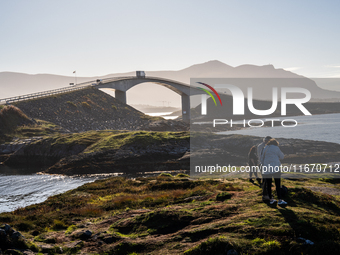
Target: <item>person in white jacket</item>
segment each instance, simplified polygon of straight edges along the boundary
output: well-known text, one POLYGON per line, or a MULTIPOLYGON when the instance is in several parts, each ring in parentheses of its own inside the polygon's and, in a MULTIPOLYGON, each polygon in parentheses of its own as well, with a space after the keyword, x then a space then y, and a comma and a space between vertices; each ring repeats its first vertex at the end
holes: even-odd
POLYGON ((284 155, 278 146, 279 145, 278 140, 272 139, 267 142, 267 144, 265 147, 261 156, 261 161, 263 164, 262 171, 262 175, 265 180, 266 185, 267 193, 270 199, 270 204, 273 204, 277 201, 272 198, 272 189, 271 191, 272 179, 274 178, 277 194, 279 200, 278 205, 286 205, 287 203, 281 197, 280 186, 281 188, 281 173, 280 171, 281 161, 284 157, 284 155))
MULTIPOLYGON (((258 161, 259 161, 261 167, 263 164, 263 162, 261 162, 261 158, 264 148, 269 141, 269 140, 273 138, 270 136, 265 136, 267 137, 263 138, 263 142, 258 145, 257 148, 258 161)), ((265 201, 270 200, 270 199, 267 193, 267 189, 265 184, 266 184, 264 179, 262 175, 262 191, 263 195, 262 197, 263 201, 265 201)))

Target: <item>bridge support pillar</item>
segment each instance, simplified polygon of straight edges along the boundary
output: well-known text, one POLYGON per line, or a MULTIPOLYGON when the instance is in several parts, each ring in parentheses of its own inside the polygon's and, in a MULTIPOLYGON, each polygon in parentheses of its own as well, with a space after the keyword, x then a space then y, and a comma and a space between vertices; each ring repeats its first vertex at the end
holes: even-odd
POLYGON ((188 122, 190 122, 190 96, 185 94, 183 94, 181 95, 182 107, 182 117, 183 121, 188 122))
POLYGON ((121 102, 122 102, 126 104, 127 100, 126 99, 126 91, 115 90, 115 98, 121 102))

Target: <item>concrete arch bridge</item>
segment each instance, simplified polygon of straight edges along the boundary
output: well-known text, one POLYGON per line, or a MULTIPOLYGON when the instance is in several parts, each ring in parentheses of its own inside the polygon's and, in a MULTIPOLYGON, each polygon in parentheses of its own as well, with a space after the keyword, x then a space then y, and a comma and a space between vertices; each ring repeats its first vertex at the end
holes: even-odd
POLYGON ((133 76, 129 76, 127 77, 119 77, 103 79, 100 79, 79 84, 76 85, 53 90, 43 91, 41 92, 7 98, 0 99, 0 104, 10 104, 14 102, 22 101, 64 93, 81 89, 88 87, 94 87, 98 89, 110 89, 115 90, 115 98, 119 100, 124 103, 127 103, 126 96, 126 92, 133 87, 139 84, 148 82, 158 84, 167 88, 175 92, 181 96, 182 111, 183 121, 190 121, 190 95, 198 95, 204 93, 203 91, 196 88, 190 87, 190 85, 176 81, 157 77, 133 76))
POLYGON ((167 88, 175 92, 181 96, 181 100, 183 121, 190 121, 190 95, 197 95, 202 94, 202 91, 198 89, 190 87, 190 85, 176 81, 157 77, 137 77, 133 76, 131 77, 122 77, 97 80, 97 82, 92 84, 95 87, 99 89, 111 89, 115 90, 115 98, 124 103, 128 102, 127 101, 126 92, 133 87, 139 84, 148 82, 158 84, 167 88))

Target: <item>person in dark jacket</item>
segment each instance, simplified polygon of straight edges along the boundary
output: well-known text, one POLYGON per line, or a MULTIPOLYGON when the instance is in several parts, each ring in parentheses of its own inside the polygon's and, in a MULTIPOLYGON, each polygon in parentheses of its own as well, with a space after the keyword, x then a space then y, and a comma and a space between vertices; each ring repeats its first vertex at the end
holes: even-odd
MULTIPOLYGON (((262 166, 263 164, 263 162, 261 162, 262 153, 266 144, 273 138, 270 136, 265 136, 267 137, 263 138, 263 142, 257 146, 257 152, 259 164, 262 166)), ((269 201, 270 199, 267 193, 266 183, 262 175, 262 183, 263 195, 262 197, 263 201, 269 201)))
POLYGON ((249 181, 253 182, 252 181, 252 178, 253 172, 256 179, 260 184, 261 182, 261 181, 259 177, 258 178, 257 168, 253 168, 258 166, 258 157, 256 151, 257 153, 257 146, 252 146, 248 154, 248 164, 250 167, 249 177, 249 181))

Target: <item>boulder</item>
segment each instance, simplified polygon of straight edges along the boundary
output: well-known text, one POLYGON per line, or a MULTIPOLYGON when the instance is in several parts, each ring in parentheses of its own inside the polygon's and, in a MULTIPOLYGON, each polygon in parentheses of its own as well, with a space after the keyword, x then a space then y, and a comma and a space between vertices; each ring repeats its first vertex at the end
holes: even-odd
POLYGON ((92 234, 93 233, 89 230, 80 230, 78 231, 77 231, 71 235, 75 238, 78 238, 82 240, 86 240, 90 238, 91 238, 92 234))

